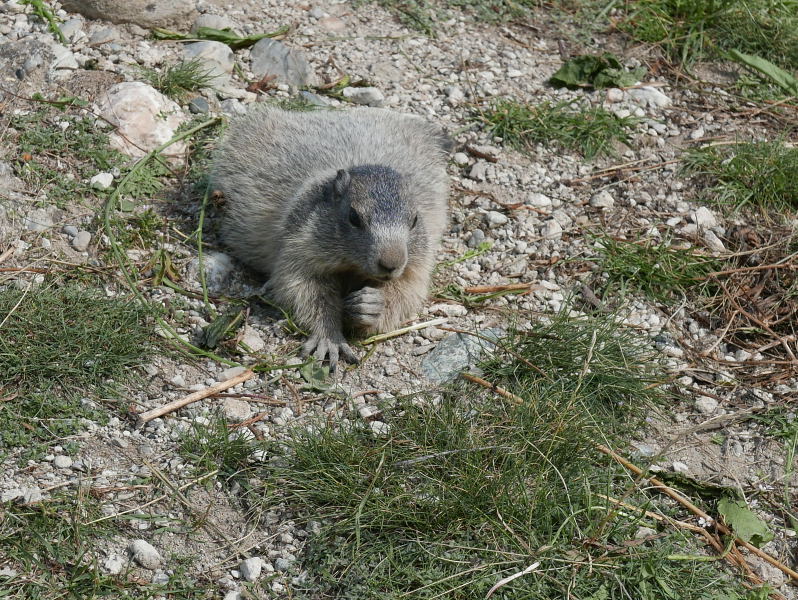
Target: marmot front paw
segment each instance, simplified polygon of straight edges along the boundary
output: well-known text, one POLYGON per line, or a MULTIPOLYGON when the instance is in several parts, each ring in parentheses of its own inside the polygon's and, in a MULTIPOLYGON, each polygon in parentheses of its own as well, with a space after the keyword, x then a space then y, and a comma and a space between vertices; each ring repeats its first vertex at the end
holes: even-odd
POLYGON ((347 362, 354 364, 358 363, 359 359, 352 349, 346 342, 342 335, 332 336, 328 336, 317 334, 313 334, 308 339, 303 346, 301 353, 304 358, 312 354, 317 360, 322 361, 327 357, 331 372, 335 370, 338 362, 339 356, 347 362))
POLYGON ((375 329, 385 309, 385 303, 383 291, 381 289, 373 287, 365 287, 361 289, 351 293, 344 299, 344 315, 350 322, 354 326, 358 328, 375 329))

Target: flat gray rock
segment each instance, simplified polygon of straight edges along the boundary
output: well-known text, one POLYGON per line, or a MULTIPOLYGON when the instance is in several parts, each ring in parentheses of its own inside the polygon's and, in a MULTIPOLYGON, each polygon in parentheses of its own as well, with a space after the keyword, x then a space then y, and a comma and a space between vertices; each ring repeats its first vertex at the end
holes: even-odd
POLYGON ((195 2, 191 0, 126 0, 122 2, 115 0, 63 0, 61 4, 64 9, 70 12, 77 12, 91 19, 100 19, 116 23, 132 23, 145 28, 161 27, 178 23, 184 21, 195 13, 195 2))
POLYGON ((256 43, 251 50, 251 70, 256 77, 261 78, 267 75, 276 75, 278 82, 285 83, 295 87, 303 87, 312 84, 315 80, 315 76, 302 51, 293 49, 278 41, 268 38, 264 38, 256 43))
MULTIPOLYGON (((486 356, 495 346, 490 342, 473 335, 454 333, 438 343, 436 347, 425 356, 421 364, 422 373, 430 381, 436 384, 444 383, 456 379, 461 372, 476 364, 486 356)), ((498 340, 505 332, 499 328, 488 328, 477 333, 489 339, 498 340)))

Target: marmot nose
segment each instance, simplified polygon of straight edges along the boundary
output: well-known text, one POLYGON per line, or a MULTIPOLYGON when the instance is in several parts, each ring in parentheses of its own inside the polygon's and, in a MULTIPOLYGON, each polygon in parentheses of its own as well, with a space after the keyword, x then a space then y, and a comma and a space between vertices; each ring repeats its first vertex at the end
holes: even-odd
POLYGON ((387 275, 391 275, 400 269, 403 265, 403 263, 395 262, 390 260, 382 259, 378 261, 378 265, 381 271, 387 275))
POLYGON ((398 276, 402 271, 406 263, 407 258, 406 251, 403 249, 397 248, 387 252, 383 252, 377 261, 377 265, 382 274, 386 276, 393 277, 398 276))

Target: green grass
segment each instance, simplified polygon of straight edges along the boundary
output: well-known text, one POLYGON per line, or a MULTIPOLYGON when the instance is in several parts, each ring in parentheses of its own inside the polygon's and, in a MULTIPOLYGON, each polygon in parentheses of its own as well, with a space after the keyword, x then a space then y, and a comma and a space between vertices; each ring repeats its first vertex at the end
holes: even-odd
POLYGON ((225 419, 213 415, 208 424, 196 423, 181 438, 178 451, 188 463, 193 464, 199 475, 217 469, 221 479, 246 483, 244 475, 248 468, 250 455, 257 449, 257 443, 249 435, 249 431, 245 429, 231 429, 225 419))
POLYGON ((574 107, 572 102, 565 101, 554 104, 548 103, 531 106, 512 100, 500 100, 481 112, 477 119, 483 122, 491 135, 502 137, 505 143, 518 150, 529 151, 533 145, 555 143, 570 151, 578 151, 587 161, 599 156, 615 154, 614 144, 628 142, 628 131, 635 123, 635 119, 629 117, 621 119, 601 107, 574 107))
POLYGON ((631 8, 618 26, 637 40, 661 45, 671 59, 687 65, 697 60, 722 57, 725 51, 735 49, 745 53, 758 55, 787 69, 798 70, 798 0, 643 0, 627 5, 631 8))
POLYGON ((689 249, 675 247, 667 240, 660 241, 650 240, 636 241, 617 240, 607 235, 599 238, 595 247, 598 254, 598 264, 600 272, 608 274, 606 293, 615 293, 629 289, 641 292, 650 298, 663 302, 668 302, 685 294, 710 294, 716 289, 708 280, 708 274, 721 270, 721 261, 689 249))
POLYGON ((110 598, 137 598, 168 597, 176 600, 208 598, 207 584, 200 585, 185 576, 179 565, 172 559, 169 565, 174 570, 167 585, 150 584, 134 578, 124 571, 116 576, 105 574, 99 564, 102 555, 98 550, 104 539, 118 533, 109 521, 89 523, 101 516, 98 504, 80 492, 74 498, 64 495, 29 506, 9 504, 4 507, 0 532, 0 554, 3 558, 2 566, 17 571, 19 575, 11 577, 0 577, 0 597, 16 600, 44 600, 110 598))
POLYGON ((763 209, 792 210, 798 208, 798 179, 795 175, 798 170, 798 149, 780 140, 769 142, 757 142, 718 146, 711 146, 688 152, 684 158, 684 172, 705 179, 708 183, 705 199, 722 206, 737 210, 746 207, 763 209))
POLYGON ((0 457, 17 447, 29 454, 41 453, 45 443, 81 430, 80 419, 101 420, 106 416, 91 398, 96 395, 114 397, 114 387, 130 377, 129 369, 145 361, 149 351, 149 333, 144 323, 143 309, 127 300, 105 298, 100 292, 72 287, 41 287, 24 291, 8 288, 0 290, 0 364, 2 396, 17 394, 15 398, 0 403, 0 457))
POLYGON ((24 114, 10 116, 10 126, 19 132, 16 142, 16 155, 15 174, 38 192, 44 192, 50 202, 62 207, 78 198, 96 196, 99 192, 89 186, 87 179, 101 171, 108 171, 123 164, 124 156, 110 147, 108 136, 98 129, 93 119, 64 113, 49 109, 41 109, 24 114))
POLYGON ((383 408, 390 432, 376 436, 360 419, 318 423, 311 429, 295 429, 288 444, 276 445, 264 477, 267 493, 254 495, 266 507, 284 504, 297 519, 314 522, 317 532, 309 541, 297 569, 307 572, 307 579, 293 585, 293 598, 484 599, 489 589, 500 580, 539 562, 539 568, 504 585, 493 597, 508 599, 676 599, 747 598, 745 590, 711 563, 669 560, 671 553, 698 553, 690 538, 665 528, 661 537, 638 544, 629 544, 640 525, 657 526, 635 510, 620 510, 600 495, 620 497, 651 510, 659 510, 622 471, 594 449, 594 441, 605 442, 640 425, 659 395, 650 384, 659 376, 648 348, 618 328, 612 320, 573 319, 561 315, 513 335, 496 358, 484 365, 484 376, 523 398, 521 405, 461 382, 436 396, 420 394, 383 408))
POLYGON ((211 86, 215 78, 212 72, 198 59, 193 59, 171 65, 159 70, 147 68, 141 70, 144 78, 153 87, 164 94, 176 100, 181 101, 190 93, 211 86))

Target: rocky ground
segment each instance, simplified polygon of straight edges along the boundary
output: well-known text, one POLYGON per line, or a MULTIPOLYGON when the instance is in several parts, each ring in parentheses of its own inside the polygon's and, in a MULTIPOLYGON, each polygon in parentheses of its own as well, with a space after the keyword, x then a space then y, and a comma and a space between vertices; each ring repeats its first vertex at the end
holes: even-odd
MULTIPOLYGON (((102 518, 132 513, 127 530, 95 549, 102 570, 115 574, 131 567, 142 580, 166 581, 177 567, 168 557, 189 557, 188 572, 214 585, 219 595, 235 598, 240 582, 267 578, 273 594, 290 589, 294 563, 308 534, 277 508, 253 523, 224 486, 192 485, 199 472, 174 450, 181 434, 220 408, 230 423, 252 422, 244 431, 261 439, 279 439, 291 425, 323 412, 334 418, 366 419, 377 434, 384 429, 379 406, 397 396, 443 383, 477 360, 484 348, 450 328, 499 334, 508 327, 508 314, 538 315, 559 311, 566 302, 586 302, 602 280, 592 261, 599 231, 630 239, 674 240, 721 256, 745 218, 701 204, 700 183, 680 173, 677 160, 684 149, 711 140, 772 138, 780 123, 757 112, 732 110, 721 85, 736 74, 705 67, 705 81, 680 86, 665 70, 651 70, 643 85, 623 90, 556 90, 546 83, 568 54, 596 48, 582 46, 573 23, 557 22, 542 9, 530 26, 486 25, 455 11, 438 22, 434 39, 404 27, 392 14, 373 4, 356 7, 346 2, 289 3, 282 0, 159 2, 153 10, 133 0, 104 13, 102 2, 50 2, 64 38, 60 42, 29 4, 5 0, 0 5, 0 267, 0 286, 30 290, 46 281, 46 270, 78 265, 99 269, 115 266, 98 214, 121 174, 113 170, 73 174, 89 192, 63 201, 23 178, 13 119, 41 108, 30 98, 80 97, 89 103, 70 112, 87 115, 126 156, 138 157, 170 139, 181 125, 215 116, 234 117, 260 101, 292 98, 297 87, 331 84, 345 74, 370 85, 344 88, 340 97, 302 91, 307 102, 334 105, 366 104, 419 114, 444 126, 458 143, 451 161, 451 224, 440 250, 433 297, 415 322, 435 320, 437 324, 383 342, 335 381, 334 393, 304 388, 294 368, 299 341, 275 309, 254 301, 239 336, 244 364, 269 362, 282 368, 257 375, 226 391, 239 397, 207 399, 138 427, 123 410, 50 448, 44 457, 19 465, 20 448, 7 449, 0 477, 0 501, 32 504, 87 482, 102 495, 102 518), (504 95, 526 102, 577 100, 637 119, 627 144, 617 144, 616 154, 589 162, 554 145, 540 144, 521 154, 491 136, 474 118, 478 107, 504 95), (213 87, 174 102, 143 81, 142 67, 157 71, 194 56, 214 73, 213 87), (243 36, 277 30, 291 25, 289 34, 234 51, 221 42, 152 39, 153 26, 186 33, 198 27, 229 28, 243 36), (455 300, 443 290, 528 283, 528 293, 499 296, 478 304, 455 300), (169 529, 167 523, 214 515, 190 537, 169 529), (135 485, 142 478, 175 488, 153 505, 152 486, 135 485)), ((770 353, 729 345, 722 324, 703 321, 682 306, 664 306, 641 296, 628 298, 619 310, 626 325, 650 339, 684 393, 667 414, 652 417, 652 428, 632 444, 640 460, 656 456, 658 469, 684 473, 695 479, 763 491, 797 484, 785 467, 784 444, 749 416, 789 401, 798 389, 792 365, 776 364, 770 353)), ((143 272, 158 248, 168 249, 181 286, 201 296, 188 299, 169 287, 145 285, 141 288, 150 303, 181 307, 175 331, 194 343, 206 322, 196 247, 180 237, 196 228, 201 198, 184 186, 174 183, 133 208, 134 215, 151 209, 171 225, 152 245, 126 248, 127 258, 143 272)), ((124 402, 140 413, 241 374, 245 367, 153 355, 124 402)), ((214 246, 216 206, 210 206, 204 260, 210 298, 250 296, 261 283, 214 246)), ((598 47, 619 53, 630 67, 657 63, 647 49, 626 46, 618 36, 597 38, 598 47)), ((764 549, 794 566, 795 530, 779 526, 776 539, 764 549)), ((753 570, 789 597, 795 597, 780 570, 752 557, 753 570)), ((127 293, 120 277, 109 277, 107 289, 111 297, 127 293)), ((763 515, 774 524, 779 517, 762 502, 763 515)), ((0 558, 0 574, 9 577, 14 569, 0 558)), ((180 145, 169 148, 179 170, 180 145)))

